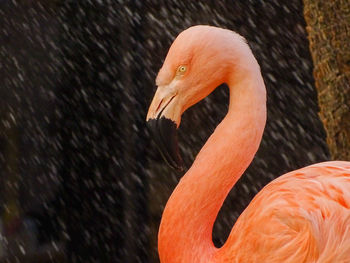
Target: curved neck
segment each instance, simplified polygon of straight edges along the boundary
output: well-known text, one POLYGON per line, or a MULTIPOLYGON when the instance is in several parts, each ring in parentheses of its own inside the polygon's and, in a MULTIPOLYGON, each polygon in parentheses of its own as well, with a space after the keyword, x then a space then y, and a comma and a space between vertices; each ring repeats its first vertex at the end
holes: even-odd
POLYGON ((234 81, 228 81, 230 89, 230 103, 228 113, 208 140, 197 156, 192 166, 180 181, 170 198, 166 206, 163 214, 159 232, 159 255, 162 263, 175 262, 209 262, 218 249, 212 243, 212 229, 218 213, 228 193, 252 161, 260 143, 266 120, 266 91, 258 66, 253 69, 240 71, 240 80, 235 76, 234 81))

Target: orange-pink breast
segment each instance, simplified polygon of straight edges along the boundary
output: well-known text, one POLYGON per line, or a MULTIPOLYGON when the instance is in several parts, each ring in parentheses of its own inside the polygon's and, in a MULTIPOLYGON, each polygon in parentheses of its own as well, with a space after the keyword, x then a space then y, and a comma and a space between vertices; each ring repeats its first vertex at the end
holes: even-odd
POLYGON ((350 262, 350 162, 326 162, 310 166, 285 174, 264 187, 257 195, 238 219, 225 245, 221 248, 216 256, 216 262, 331 262, 350 262))

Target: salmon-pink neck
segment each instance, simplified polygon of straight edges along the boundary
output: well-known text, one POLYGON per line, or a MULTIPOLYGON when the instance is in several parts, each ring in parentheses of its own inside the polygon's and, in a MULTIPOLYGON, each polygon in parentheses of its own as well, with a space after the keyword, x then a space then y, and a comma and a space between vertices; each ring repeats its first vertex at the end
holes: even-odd
MULTIPOLYGON (((232 39, 232 33, 227 31, 231 38, 233 49, 226 53, 225 60, 220 61, 227 64, 227 70, 218 72, 223 75, 214 75, 216 79, 212 82, 210 73, 206 78, 202 77, 198 80, 208 87, 209 93, 218 85, 225 82, 230 86, 230 103, 228 113, 210 137, 197 156, 192 166, 180 181, 170 198, 166 206, 163 214, 159 232, 159 255, 162 263, 214 262, 215 254, 221 249, 214 246, 212 240, 212 229, 218 213, 228 193, 251 162, 259 146, 266 120, 266 91, 259 67, 247 44, 239 37, 232 39)), ((201 65, 203 69, 207 67, 208 62, 201 65)), ((199 49, 192 52, 200 52, 199 49)))

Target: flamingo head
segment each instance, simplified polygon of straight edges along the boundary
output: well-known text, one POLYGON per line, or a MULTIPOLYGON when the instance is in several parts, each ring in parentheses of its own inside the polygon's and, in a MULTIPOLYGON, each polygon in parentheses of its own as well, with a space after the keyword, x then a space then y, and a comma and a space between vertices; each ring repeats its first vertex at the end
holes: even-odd
POLYGON ((245 42, 241 36, 229 30, 208 26, 192 26, 181 33, 180 33, 171 46, 169 50, 163 65, 158 74, 156 80, 157 89, 149 109, 146 120, 163 157, 170 166, 178 170, 183 170, 183 163, 179 154, 176 131, 180 124, 181 120, 181 116, 184 111, 207 96, 218 86, 228 81, 227 77, 234 68, 232 60, 234 60, 232 44, 235 45, 234 40, 238 40, 238 43, 245 42))

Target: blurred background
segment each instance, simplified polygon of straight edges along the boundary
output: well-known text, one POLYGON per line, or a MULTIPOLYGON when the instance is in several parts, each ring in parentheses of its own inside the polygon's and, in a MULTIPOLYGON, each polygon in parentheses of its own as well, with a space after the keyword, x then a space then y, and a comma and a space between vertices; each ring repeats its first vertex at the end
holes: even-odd
MULTIPOLYGON (((146 113, 155 90, 155 78, 170 45, 178 33, 192 25, 205 24, 231 29, 243 35, 248 41, 261 67, 268 94, 268 120, 261 146, 252 164, 227 198, 215 224, 213 238, 217 247, 224 243, 236 219, 257 192, 270 181, 288 171, 330 158, 322 124, 318 116, 318 106, 301 0, 278 1, 246 0, 224 1, 178 1, 54 0, 0 0, 0 211, 1 217, 0 262, 159 262, 157 251, 157 232, 162 212, 168 198, 182 175, 169 168, 163 161, 145 125, 146 113)), ((180 149, 188 169, 206 140, 227 112, 229 90, 223 85, 202 102, 188 110, 183 117, 179 135, 180 149)))

